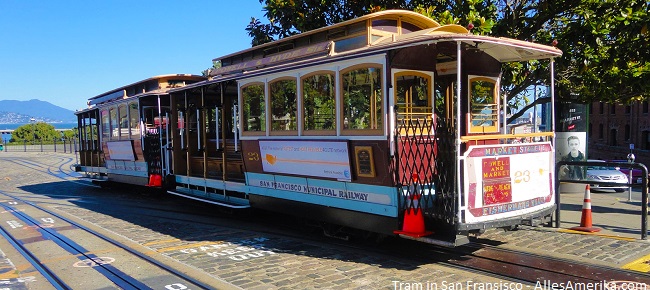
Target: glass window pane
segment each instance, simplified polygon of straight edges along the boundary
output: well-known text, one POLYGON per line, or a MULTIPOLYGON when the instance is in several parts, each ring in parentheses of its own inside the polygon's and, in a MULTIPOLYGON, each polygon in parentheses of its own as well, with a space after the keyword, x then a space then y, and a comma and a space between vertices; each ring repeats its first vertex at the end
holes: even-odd
POLYGON ((336 52, 340 52, 347 51, 364 47, 368 45, 367 36, 368 35, 360 35, 362 36, 358 36, 344 39, 335 41, 335 50, 336 52))
POLYGON ((324 74, 311 76, 303 79, 302 87, 303 91, 304 123, 304 130, 335 130, 335 109, 334 74, 324 74))
POLYGON ((126 104, 121 104, 118 106, 119 122, 119 131, 120 139, 124 140, 129 138, 129 121, 127 117, 128 117, 127 108, 126 104))
POLYGON ((118 124, 117 111, 115 107, 111 107, 109 110, 110 118, 110 129, 112 133, 111 134, 111 140, 115 140, 119 139, 119 128, 118 124))
POLYGON ((470 128, 470 132, 496 132, 498 129, 498 106, 496 96, 496 82, 491 79, 478 77, 470 80, 470 109, 471 127, 483 127, 481 128, 470 128))
POLYGON ((252 85, 242 88, 243 108, 242 107, 243 115, 243 122, 242 126, 244 131, 266 131, 266 118, 265 107, 264 88, 263 84, 255 84, 257 85, 252 85))
POLYGON ((397 20, 387 19, 382 19, 378 20, 373 20, 372 23, 372 29, 395 33, 397 33, 397 20))
POLYGON ((382 106, 381 99, 381 73, 379 68, 362 68, 347 72, 342 74, 343 88, 342 86, 343 104, 343 129, 380 129, 382 122, 382 115, 381 110, 382 106))
POLYGON ((101 113, 101 120, 102 136, 104 141, 109 139, 110 135, 110 126, 109 111, 106 109, 102 109, 100 115, 101 113))
POLYGON ((139 117, 138 106, 137 102, 130 102, 129 105, 129 116, 130 120, 129 121, 131 129, 131 135, 133 139, 139 139, 140 137, 140 124, 139 117))
POLYGON ((297 118, 296 113, 297 113, 296 90, 296 80, 292 79, 293 80, 281 80, 269 84, 271 107, 271 115, 272 119, 271 128, 272 131, 280 131, 297 130, 297 118))
POLYGON ((398 113, 402 115, 398 117, 413 118, 426 117, 430 116, 432 112, 431 103, 429 100, 429 90, 430 88, 429 79, 418 75, 405 75, 397 76, 396 93, 396 105, 398 109, 398 113))

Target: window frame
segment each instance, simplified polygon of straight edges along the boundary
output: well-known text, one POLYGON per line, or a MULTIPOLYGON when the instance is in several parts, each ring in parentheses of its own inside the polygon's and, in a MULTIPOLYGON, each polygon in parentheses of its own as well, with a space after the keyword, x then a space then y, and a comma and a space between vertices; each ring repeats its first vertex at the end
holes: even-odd
POLYGON ((338 71, 339 76, 338 87, 338 91, 340 95, 340 103, 338 108, 340 111, 340 116, 338 120, 340 127, 340 134, 343 136, 351 136, 355 135, 368 136, 372 135, 373 136, 383 135, 386 121, 385 119, 386 115, 386 103, 384 83, 385 83, 385 74, 384 65, 379 63, 366 62, 353 65, 343 68, 338 71), (369 69, 371 68, 377 69, 380 74, 379 77, 379 85, 380 93, 379 100, 381 101, 379 113, 376 116, 376 128, 366 129, 349 129, 344 127, 345 113, 345 104, 344 100, 345 98, 344 75, 349 72, 361 69, 369 69))
POLYGON ((266 124, 269 130, 269 135, 274 136, 298 136, 299 120, 299 106, 298 102, 299 96, 298 87, 298 78, 291 76, 280 76, 282 77, 275 78, 271 80, 266 83, 268 97, 264 99, 268 105, 269 111, 266 119, 270 121, 266 124), (295 99, 295 110, 293 111, 295 119, 295 130, 274 130, 273 127, 273 101, 274 97, 272 94, 272 85, 278 82, 282 82, 283 81, 294 81, 295 99))
POLYGON ((467 133, 499 133, 500 116, 499 87, 499 79, 495 77, 472 75, 468 75, 467 82, 467 119, 467 133), (493 83, 494 87, 493 94, 493 101, 483 105, 484 109, 488 106, 494 106, 494 113, 490 114, 493 118, 493 125, 484 126, 480 125, 474 125, 473 123, 475 119, 472 112, 473 110, 473 99, 471 95, 472 81, 485 81, 493 83))
POLYGON ((267 134, 269 127, 269 113, 268 115, 269 107, 268 101, 267 94, 268 96, 267 90, 268 90, 266 82, 260 81, 255 81, 253 82, 247 83, 240 86, 239 91, 240 96, 239 103, 241 104, 239 107, 239 111, 241 122, 240 131, 243 136, 264 136, 267 134), (261 86, 263 91, 263 100, 262 107, 264 110, 264 125, 260 131, 253 131, 249 130, 245 127, 244 118, 245 118, 244 111, 245 99, 244 93, 244 89, 251 86, 261 86))
POLYGON ((337 116, 338 100, 336 96, 337 90, 337 72, 332 70, 317 70, 301 76, 300 79, 300 90, 299 94, 300 100, 299 116, 302 120, 301 124, 302 128, 301 129, 302 135, 309 136, 335 136, 338 128, 337 116), (332 84, 333 88, 331 93, 334 101, 334 105, 332 108, 334 112, 333 119, 333 129, 307 129, 306 125, 307 121, 307 115, 305 112, 305 102, 304 81, 307 79, 319 75, 332 75, 332 84))

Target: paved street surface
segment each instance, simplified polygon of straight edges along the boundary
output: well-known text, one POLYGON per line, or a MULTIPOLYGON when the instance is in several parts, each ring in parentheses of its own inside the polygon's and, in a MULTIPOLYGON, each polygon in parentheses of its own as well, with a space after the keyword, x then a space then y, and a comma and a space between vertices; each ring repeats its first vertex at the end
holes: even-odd
MULTIPOLYGON (((436 262, 413 264, 409 261, 377 256, 362 255, 349 249, 323 246, 314 241, 304 241, 253 231, 244 231, 231 228, 211 225, 206 221, 184 222, 184 228, 162 219, 135 213, 117 220, 107 204, 96 210, 94 205, 87 204, 77 207, 55 203, 43 196, 41 202, 52 203, 50 207, 84 222, 112 231, 131 243, 143 248, 148 255, 161 256, 173 263, 177 263, 229 284, 234 288, 253 289, 398 289, 399 283, 418 283, 441 286, 443 282, 470 281, 498 282, 498 279, 442 265, 436 262)), ((573 231, 569 229, 580 224, 584 194, 579 188, 561 194, 561 228, 525 227, 515 231, 489 230, 478 238, 498 247, 570 260, 629 269, 642 272, 650 272, 650 242, 641 239, 640 192, 632 192, 632 200, 628 202, 628 193, 591 192, 593 226, 603 230, 593 234, 573 231)), ((0 153, 0 191, 14 193, 36 188, 39 192, 48 191, 48 183, 59 186, 50 190, 65 193, 67 187, 58 180, 50 180, 11 162, 1 162, 8 157, 35 158, 33 162, 42 162, 50 156, 74 158, 71 154, 33 153, 13 153, 9 155, 0 153)), ((11 283, 17 280, 14 273, 24 269, 25 265, 10 259, 11 246, 0 239, 0 283, 11 284, 11 289, 22 289, 11 283)), ((56 163, 52 166, 63 168, 69 165, 56 163)))

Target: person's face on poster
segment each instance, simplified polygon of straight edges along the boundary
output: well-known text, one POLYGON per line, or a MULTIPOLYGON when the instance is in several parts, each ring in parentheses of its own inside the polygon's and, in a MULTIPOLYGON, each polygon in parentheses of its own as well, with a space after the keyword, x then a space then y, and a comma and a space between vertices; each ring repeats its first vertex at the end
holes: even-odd
POLYGON ((580 141, 577 139, 570 139, 568 142, 569 149, 571 154, 575 156, 579 153, 580 141))

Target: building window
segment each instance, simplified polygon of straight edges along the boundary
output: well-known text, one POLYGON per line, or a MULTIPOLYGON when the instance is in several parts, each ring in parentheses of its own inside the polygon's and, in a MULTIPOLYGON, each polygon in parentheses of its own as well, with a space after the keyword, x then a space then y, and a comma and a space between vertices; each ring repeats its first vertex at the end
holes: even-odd
POLYGON ((616 105, 614 104, 610 104, 610 114, 615 114, 616 109, 616 105))
POLYGON ((617 130, 615 129, 610 129, 609 144, 609 145, 614 146, 618 146, 617 143, 617 130))
POLYGON ((588 135, 591 139, 592 135, 592 125, 591 121, 588 125, 588 135))
POLYGON ((241 95, 242 93, 242 123, 243 121, 242 127, 244 132, 266 132, 266 110, 264 84, 253 84, 242 88, 241 95))
POLYGON ((282 79, 270 83, 269 85, 271 120, 271 131, 294 131, 297 135, 297 114, 296 79, 282 79))
POLYGON ((643 107, 642 112, 646 114, 648 113, 649 109, 649 105, 648 101, 643 101, 642 106, 643 107))
POLYGON ((604 137, 604 129, 603 124, 599 124, 599 136, 598 134, 599 139, 603 139, 604 137))
POLYGON ((381 134, 383 129, 382 122, 382 86, 381 67, 362 67, 345 71, 341 73, 342 109, 343 114, 342 127, 345 130, 374 130, 369 134, 381 134))
POLYGON ((599 112, 600 114, 604 114, 604 103, 600 102, 599 105, 599 112))
POLYGON ((630 105, 626 105, 625 108, 625 114, 628 114, 628 116, 631 112, 631 107, 630 105))
POLYGON ((650 150, 650 131, 643 131, 642 134, 642 141, 641 139, 642 144, 641 144, 642 149, 649 150, 650 150))
POLYGON ((336 116, 335 81, 335 77, 334 73, 329 72, 325 73, 320 73, 302 78, 303 118, 303 123, 304 133, 308 135, 312 133, 326 134, 331 135, 335 134, 336 124, 336 116))
POLYGON ((628 124, 626 125, 625 126, 625 140, 629 141, 631 136, 631 128, 629 124, 628 124))

